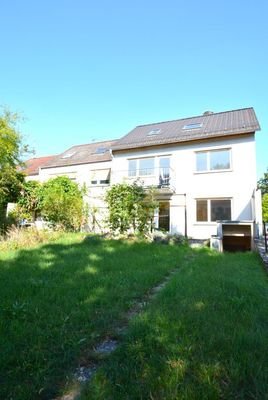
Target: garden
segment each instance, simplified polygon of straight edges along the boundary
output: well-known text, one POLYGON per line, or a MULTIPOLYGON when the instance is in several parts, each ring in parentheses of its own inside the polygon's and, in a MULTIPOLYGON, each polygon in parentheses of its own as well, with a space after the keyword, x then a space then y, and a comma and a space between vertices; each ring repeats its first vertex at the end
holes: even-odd
POLYGON ((0 397, 6 399, 48 399, 59 398, 71 390, 76 369, 96 362, 97 368, 91 380, 81 388, 81 399, 193 399, 240 398, 265 399, 268 387, 266 350, 268 345, 267 332, 267 276, 256 253, 221 254, 205 249, 192 249, 186 244, 159 244, 137 239, 125 240, 114 240, 78 233, 59 233, 29 248, 5 249, 0 255, 0 287, 1 299, 0 318, 1 376, 0 397), (117 340, 118 348, 106 357, 96 360, 92 350, 104 340, 117 340), (151 290, 165 280, 173 272, 168 282, 153 298, 149 297, 151 290), (127 318, 128 312, 141 303, 145 305, 131 319, 127 318), (120 334, 118 327, 124 327, 120 334))

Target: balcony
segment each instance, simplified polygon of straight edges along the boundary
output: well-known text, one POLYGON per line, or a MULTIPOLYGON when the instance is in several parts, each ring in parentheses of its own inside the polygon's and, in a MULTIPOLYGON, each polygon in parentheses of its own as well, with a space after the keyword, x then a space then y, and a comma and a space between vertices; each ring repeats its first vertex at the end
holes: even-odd
POLYGON ((159 192, 163 193, 171 194, 175 192, 175 174, 172 168, 168 167, 163 168, 150 168, 125 171, 113 171, 111 179, 112 184, 125 182, 131 184, 135 182, 142 185, 145 188, 153 187, 158 188, 159 192))

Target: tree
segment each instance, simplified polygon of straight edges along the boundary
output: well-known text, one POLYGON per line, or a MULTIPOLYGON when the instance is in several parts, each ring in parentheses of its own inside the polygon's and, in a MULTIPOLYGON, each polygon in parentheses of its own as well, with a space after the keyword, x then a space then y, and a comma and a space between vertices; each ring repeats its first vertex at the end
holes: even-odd
POLYGON ((266 193, 263 195, 262 202, 262 208, 263 220, 264 222, 268 222, 268 193, 266 193))
POLYGON ((41 212, 42 188, 42 185, 37 181, 32 181, 24 182, 19 196, 17 200, 17 206, 15 210, 15 215, 16 213, 19 220, 24 218, 31 219, 35 220, 37 215, 37 214, 41 212))
POLYGON ((23 173, 19 172, 18 167, 22 166, 22 157, 24 153, 28 151, 28 147, 23 144, 22 136, 19 133, 17 125, 20 119, 18 115, 7 110, 4 110, 0 117, 0 211, 0 225, 3 226, 4 220, 5 210, 8 202, 15 202, 21 190, 24 179, 23 173))
POLYGON ((258 189, 260 189, 262 193, 262 195, 267 194, 268 192, 268 167, 267 170, 264 174, 264 175, 260 180, 259 178, 258 185, 258 189))
POLYGON ((144 188, 135 183, 131 185, 123 183, 114 185, 107 191, 106 196, 109 212, 109 223, 111 230, 118 231, 122 234, 131 229, 135 232, 145 233, 149 229, 152 222, 154 211, 157 205, 153 198, 152 192, 145 192, 144 188))
POLYGON ((262 207, 263 221, 268 222, 268 167, 266 171, 261 179, 259 179, 258 184, 258 189, 260 189, 262 194, 262 207))
POLYGON ((60 227, 69 230, 79 230, 83 222, 84 216, 83 196, 84 192, 77 184, 65 176, 59 176, 44 183, 41 190, 41 194, 40 205, 41 213, 47 220, 60 227))

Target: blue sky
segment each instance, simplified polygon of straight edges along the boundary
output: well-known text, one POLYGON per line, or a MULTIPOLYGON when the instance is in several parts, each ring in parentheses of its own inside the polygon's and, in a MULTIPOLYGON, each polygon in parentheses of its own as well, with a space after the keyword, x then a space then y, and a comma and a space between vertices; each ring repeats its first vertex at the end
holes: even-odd
POLYGON ((242 1, 176 0, 155 1, 147 0, 126 1, 54 0, 39 1, 33 0, 1 0, 0 49, 0 104, 22 113, 27 120, 20 127, 30 145, 36 149, 36 156, 60 153, 72 145, 121 137, 137 125, 203 114, 204 110, 222 111, 253 106, 262 128, 256 135, 258 177, 268 168, 268 112, 267 107, 268 85, 268 2, 264 0, 251 2, 242 1))

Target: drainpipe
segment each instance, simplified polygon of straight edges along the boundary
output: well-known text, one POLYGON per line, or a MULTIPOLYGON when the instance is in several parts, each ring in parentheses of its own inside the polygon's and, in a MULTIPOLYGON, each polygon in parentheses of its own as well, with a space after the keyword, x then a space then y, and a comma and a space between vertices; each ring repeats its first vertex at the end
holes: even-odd
POLYGON ((185 236, 187 239, 187 212, 186 197, 186 192, 184 195, 185 203, 184 202, 185 213, 185 236))
POLYGON ((184 196, 184 210, 185 226, 185 230, 184 235, 187 239, 187 210, 186 197, 186 193, 179 193, 176 195, 183 196, 184 196))

